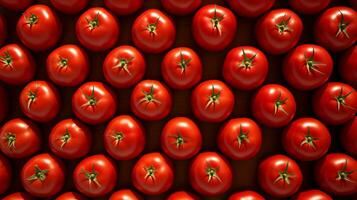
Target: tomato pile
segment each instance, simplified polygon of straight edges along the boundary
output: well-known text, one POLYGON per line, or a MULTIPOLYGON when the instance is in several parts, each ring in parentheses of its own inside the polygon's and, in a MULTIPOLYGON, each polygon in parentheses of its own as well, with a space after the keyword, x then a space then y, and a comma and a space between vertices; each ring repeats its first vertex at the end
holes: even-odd
POLYGON ((357 72, 357 1, 319 0, 216 0, 212 1, 192 0, 103 0, 56 0, 44 1, 22 0, 0 0, 0 198, 7 200, 53 199, 62 200, 102 199, 119 200, 154 199, 184 200, 213 199, 243 200, 282 199, 307 200, 353 199, 357 198, 357 72))

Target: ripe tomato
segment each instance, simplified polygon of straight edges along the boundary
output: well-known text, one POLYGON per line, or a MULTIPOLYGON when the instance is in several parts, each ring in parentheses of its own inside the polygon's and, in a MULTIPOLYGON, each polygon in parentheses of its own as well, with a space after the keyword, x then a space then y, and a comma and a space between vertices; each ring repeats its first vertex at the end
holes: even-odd
POLYGON ((0 5, 8 9, 15 11, 21 11, 28 7, 32 2, 34 0, 15 0, 17 1, 11 0, 0 0, 0 5))
POLYGON ((34 60, 30 53, 24 48, 16 44, 10 44, 3 46, 0 50, 0 80, 4 81, 5 83, 15 85, 20 85, 24 84, 33 79, 35 72, 35 68, 36 68, 34 60))
POLYGON ((340 135, 340 142, 342 146, 348 153, 352 155, 357 156, 357 118, 355 115, 352 120, 349 123, 345 124, 340 132, 339 137, 340 135))
POLYGON ((202 1, 200 0, 161 0, 161 4, 167 12, 168 12, 175 15, 186 15, 191 13, 195 11, 201 5, 202 1))
POLYGON ((227 0, 227 1, 231 8, 232 9, 239 15, 245 17, 257 17, 267 11, 274 5, 275 1, 276 0, 238 0, 240 1, 234 0, 227 0))
POLYGON ((309 0, 289 0, 289 5, 296 11, 303 14, 314 14, 318 13, 323 10, 330 4, 331 0, 317 0, 313 1, 309 0))
POLYGON ((232 195, 227 199, 229 200, 265 200, 265 198, 256 192, 248 190, 244 191, 238 192, 232 195))
POLYGON ((147 195, 156 195, 161 194, 169 190, 173 183, 174 177, 174 173, 171 161, 161 154, 159 153, 150 153, 144 155, 137 161, 132 170, 132 174, 131 174, 133 186, 141 192, 147 195))
POLYGON ((337 82, 329 82, 315 92, 314 91, 313 100, 313 110, 316 115, 323 121, 329 124, 333 125, 337 125, 345 123, 351 119, 355 116, 357 109, 357 93, 354 88, 346 84, 337 82))
POLYGON ((65 173, 63 163, 53 155, 45 153, 39 154, 33 157, 26 162, 23 167, 21 171, 21 179, 23 188, 33 196, 45 198, 46 197, 50 197, 54 195, 59 192, 62 188, 64 184, 65 180, 65 173))
POLYGON ((356 43, 357 39, 357 21, 355 20, 357 17, 357 12, 349 7, 345 7, 341 6, 342 7, 334 7, 330 8, 325 11, 320 16, 316 21, 314 27, 314 31, 315 41, 319 44, 325 47, 334 52, 339 51, 346 49, 356 43))
POLYGON ((278 54, 282 54, 287 52, 295 46, 299 40, 303 29, 303 24, 299 16, 292 11, 288 9, 275 9, 266 14, 260 18, 256 25, 256 38, 259 45, 267 52, 274 55, 278 54))
POLYGON ((333 200, 330 196, 323 192, 319 190, 314 189, 312 190, 307 190, 300 192, 294 196, 292 200, 333 200))
POLYGON ((225 58, 223 69, 223 76, 226 81, 231 85, 236 88, 242 90, 251 90, 256 88, 262 84, 265 80, 268 72, 268 61, 266 57, 263 52, 258 49, 251 46, 243 46, 237 47, 229 51, 225 58))
POLYGON ((166 200, 199 200, 199 198, 195 195, 185 191, 178 191, 171 194, 171 195, 166 198, 166 200))
POLYGON ((8 105, 9 107, 8 100, 8 96, 6 91, 0 84, 0 97, 3 97, 1 98, 0 99, 0 122, 4 120, 5 119, 8 112, 8 105))
POLYGON ((284 148, 287 153, 296 159, 303 161, 309 161, 316 160, 320 158, 325 155, 329 148, 331 143, 331 137, 329 131, 325 125, 319 121, 313 118, 301 118, 292 122, 289 126, 285 128, 283 135, 282 143, 284 148))
POLYGON ((103 136, 104 138, 104 146, 106 150, 110 155, 112 157, 117 160, 129 160, 134 158, 140 154, 143 150, 145 146, 146 140, 145 131, 141 123, 134 118, 128 115, 122 115, 117 117, 110 121, 106 128, 103 136))
POLYGON ((0 154, 0 178, 1 182, 0 187, 0 194, 6 193, 4 192, 9 188, 11 181, 13 177, 12 176, 12 169, 10 164, 8 160, 0 154))
POLYGON ((195 14, 193 18, 192 25, 192 33, 197 44, 204 49, 211 51, 220 51, 226 48, 233 40, 236 34, 237 26, 237 21, 234 14, 227 8, 217 5, 210 4, 200 8, 195 14))
POLYGON ((184 47, 178 47, 180 48, 175 48, 169 51, 165 56, 161 64, 161 73, 163 78, 167 84, 171 87, 175 89, 188 89, 192 87, 200 81, 202 77, 202 64, 200 59, 198 55, 192 49, 184 47))
POLYGON ((176 29, 173 22, 170 17, 166 15, 159 10, 155 9, 148 9, 136 18, 133 24, 131 33, 133 42, 138 48, 147 53, 160 53, 166 50, 172 46, 175 40, 176 34, 176 29))
POLYGON ((273 127, 281 127, 287 125, 293 118, 295 114, 296 110, 296 105, 294 97, 292 93, 286 88, 280 85, 276 84, 267 84, 259 89, 253 97, 251 105, 253 115, 258 121, 266 126, 273 127))
POLYGON ((73 175, 73 180, 74 184, 78 191, 87 196, 92 198, 96 197, 100 197, 105 195, 109 193, 113 189, 117 182, 117 172, 115 164, 111 159, 101 154, 97 154, 86 158, 79 162, 74 170, 73 175))
POLYGON ((142 200, 142 198, 135 192, 129 189, 122 189, 120 190, 115 192, 110 196, 109 200, 142 200))
POLYGON ((189 159, 198 153, 201 148, 202 144, 202 138, 201 133, 199 129, 195 123, 191 119, 184 117, 177 117, 172 119, 166 123, 162 130, 161 137, 161 146, 164 152, 169 156, 174 159, 179 160, 185 160, 189 159))
POLYGON ((72 98, 72 109, 74 113, 78 118, 86 123, 93 124, 99 124, 104 122, 108 120, 115 114, 117 107, 117 102, 116 97, 109 87, 107 87, 104 83, 98 82, 88 82, 80 86, 74 94, 72 98))
POLYGON ((8 195, 1 200, 33 200, 33 198, 26 193, 20 192, 17 192, 13 193, 9 195, 8 195))
POLYGON ((345 81, 354 86, 357 88, 357 60, 355 59, 357 56, 357 45, 354 45, 354 46, 342 54, 342 55, 339 59, 339 63, 338 67, 340 74, 340 75, 343 79, 345 81))
POLYGON ((106 80, 112 85, 117 88, 128 88, 134 85, 144 77, 146 69, 146 64, 144 56, 133 46, 128 46, 124 45, 116 48, 111 51, 106 57, 103 64, 103 72, 106 80))
POLYGON ((7 24, 5 18, 1 13, 0 15, 0 30, 3 30, 0 33, 0 45, 4 45, 2 44, 6 41, 7 35, 7 24))
POLYGON ((100 51, 104 51, 113 47, 116 43, 118 39, 120 32, 119 22, 115 16, 105 9, 100 7, 93 7, 81 14, 76 23, 76 36, 80 43, 88 49, 96 52, 100 51))
POLYGON ((201 121, 214 122, 220 122, 225 120, 231 113, 233 109, 235 100, 234 96, 232 92, 228 86, 224 83, 218 80, 209 80, 200 83, 193 91, 191 95, 191 107, 195 116, 201 121))
POLYGON ((86 200, 86 198, 85 198, 81 195, 77 193, 73 192, 67 192, 57 197, 55 200, 86 200))
POLYGON ((38 80, 29 83, 24 87, 20 94, 19 101, 22 112, 28 117, 36 121, 41 122, 48 122, 55 118, 59 111, 61 100, 58 92, 56 88, 49 82, 38 80))
POLYGON ((357 177, 357 161, 353 158, 345 154, 339 153, 330 153, 318 162, 315 166, 315 174, 314 172, 315 179, 320 188, 332 194, 337 195, 351 195, 357 192, 357 183, 356 185, 357 177))
POLYGON ((38 4, 30 7, 24 12, 22 18, 21 16, 19 20, 16 28, 17 34, 22 43, 29 48, 35 51, 43 51, 53 47, 57 43, 60 38, 62 34, 62 26, 61 22, 57 16, 50 7, 42 4, 38 4))
POLYGON ((218 146, 222 153, 234 160, 248 160, 252 158, 259 152, 262 142, 262 135, 260 127, 252 120, 248 118, 237 118, 229 120, 227 123, 225 123, 219 132, 217 140, 218 146))
POLYGON ((140 118, 151 121, 160 120, 167 116, 171 112, 172 108, 172 99, 171 94, 165 85, 164 85, 158 81, 154 80, 145 80, 138 83, 132 91, 130 102, 131 109, 134 114, 140 118))
POLYGON ((51 0, 51 2, 54 7, 61 12, 68 14, 75 14, 80 12, 83 8, 87 6, 89 0, 51 0))
POLYGON ((143 6, 144 0, 104 0, 104 3, 106 7, 107 7, 116 14, 119 15, 127 15, 135 13, 138 10, 143 6))

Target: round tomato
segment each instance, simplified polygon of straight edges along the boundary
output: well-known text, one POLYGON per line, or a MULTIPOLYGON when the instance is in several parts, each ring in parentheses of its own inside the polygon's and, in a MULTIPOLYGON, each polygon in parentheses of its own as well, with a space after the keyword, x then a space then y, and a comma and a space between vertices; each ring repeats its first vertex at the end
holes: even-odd
POLYGON ((191 13, 195 11, 201 5, 202 1, 200 0, 161 0, 161 3, 165 10, 172 14, 177 15, 186 15, 191 13))
POLYGON ((303 14, 315 14, 323 10, 330 4, 331 0, 313 0, 315 1, 307 0, 289 0, 289 5, 296 11, 303 14))
POLYGON ((3 98, 0 98, 0 122, 5 119, 9 109, 7 108, 9 107, 8 96, 6 91, 0 84, 0 96, 3 98))
POLYGON ((144 155, 137 161, 132 170, 132 174, 131 175, 133 184, 138 190, 147 195, 156 195, 161 194, 169 190, 173 183, 174 177, 174 173, 171 161, 159 153, 150 153, 144 155))
POLYGON ((87 6, 89 0, 51 0, 52 5, 58 10, 61 12, 68 14, 75 14, 79 12, 85 7, 87 6))
POLYGON ((120 190, 115 192, 110 196, 109 200, 142 200, 142 198, 135 192, 129 189, 122 189, 120 190))
POLYGON ((10 164, 8 160, 0 154, 0 178, 1 182, 0 187, 0 192, 1 194, 5 193, 5 191, 9 188, 11 181, 13 177, 12 176, 12 169, 10 164))
POLYGON ((350 154, 356 156, 357 156, 357 118, 355 115, 352 120, 348 123, 344 125, 344 126, 340 132, 339 137, 340 135, 340 143, 341 143, 343 148, 350 154))
POLYGON ((97 154, 86 158, 79 162, 75 168, 73 174, 73 180, 74 184, 78 191, 87 196, 92 198, 96 197, 100 197, 105 195, 109 193, 113 189, 117 182, 117 170, 114 162, 109 158, 101 154, 97 154))
POLYGON ((161 64, 161 73, 163 78, 167 84, 171 87, 175 89, 188 89, 192 87, 200 81, 202 77, 202 64, 200 59, 198 55, 192 49, 184 47, 178 47, 180 48, 175 48, 169 51, 165 56, 161 64))
POLYGON ((145 131, 141 123, 134 118, 128 115, 122 115, 117 117, 110 121, 105 130, 103 135, 104 139, 104 146, 106 150, 110 155, 112 157, 117 160, 129 160, 134 158, 140 154, 143 150, 145 146, 146 140, 145 131))
POLYGON ((132 35, 132 39, 134 43, 138 48, 147 53, 160 53, 166 50, 172 46, 175 40, 176 34, 176 29, 173 22, 170 17, 167 16, 159 10, 155 9, 148 9, 136 18, 133 24, 131 33, 132 35))
POLYGON ((116 43, 119 37, 120 29, 119 22, 115 16, 105 9, 100 7, 93 7, 81 14, 76 23, 76 28, 75 26, 77 38, 82 45, 91 50, 96 52, 100 51, 104 51, 113 47, 116 43))
POLYGON ((13 193, 9 195, 8 195, 1 200, 33 200, 33 198, 26 193, 20 192, 17 192, 13 193))
POLYGON ((275 1, 276 0, 227 0, 227 1, 231 8, 232 9, 239 15, 245 17, 257 17, 267 11, 274 5, 275 1))
POLYGON ((98 82, 87 82, 78 88, 74 94, 72 98, 72 109, 74 113, 78 118, 86 123, 93 124, 99 124, 104 122, 108 120, 115 114, 117 107, 117 101, 116 97, 109 87, 107 87, 104 83, 98 82))
POLYGON ((171 194, 171 195, 166 198, 166 200, 199 200, 199 198, 197 196, 185 191, 178 191, 171 194))
POLYGON ((16 11, 21 11, 27 8, 33 1, 34 0, 15 0, 17 1, 11 0, 0 0, 0 5, 8 9, 16 11))
POLYGON ((117 88, 128 88, 134 85, 144 77, 146 69, 146 64, 144 56, 134 47, 125 45, 116 48, 111 51, 106 57, 103 64, 103 72, 106 80, 112 85, 117 88))
POLYGON ((237 47, 229 51, 225 58, 223 66, 223 76, 226 82, 227 82, 234 87, 241 90, 251 90, 256 88, 262 84, 265 80, 268 73, 268 61, 266 57, 263 52, 258 49, 251 46, 240 46, 242 47, 237 47))
POLYGON ((354 45, 354 46, 342 54, 342 55, 339 59, 339 63, 338 67, 340 74, 340 75, 343 79, 345 81, 354 86, 357 88, 357 59, 355 59, 357 56, 357 45, 354 45))
POLYGON ((288 9, 277 9, 271 11, 259 19, 256 25, 256 39, 259 45, 267 52, 274 55, 278 54, 282 54, 287 52, 295 46, 298 42, 300 38, 303 28, 303 24, 299 16, 292 11, 288 9))
POLYGON ((232 195, 227 199, 229 200, 265 200, 265 198, 256 192, 248 190, 246 191, 244 191, 238 192, 232 195))
POLYGON ((112 11, 116 13, 114 14, 121 15, 127 15, 135 13, 138 10, 143 6, 144 0, 104 0, 104 2, 105 6, 109 8, 112 11))
POLYGON ((300 192, 296 195, 294 196, 292 200, 333 200, 330 196, 323 192, 319 190, 314 189, 312 190, 307 190, 300 192))
POLYGON ((86 200, 86 198, 85 198, 81 195, 77 193, 73 192, 67 192, 57 197, 55 200, 86 200))
POLYGON ((0 15, 0 30, 3 30, 0 33, 0 45, 4 45, 2 44, 6 41, 7 33, 7 24, 5 18, 1 13, 0 15))

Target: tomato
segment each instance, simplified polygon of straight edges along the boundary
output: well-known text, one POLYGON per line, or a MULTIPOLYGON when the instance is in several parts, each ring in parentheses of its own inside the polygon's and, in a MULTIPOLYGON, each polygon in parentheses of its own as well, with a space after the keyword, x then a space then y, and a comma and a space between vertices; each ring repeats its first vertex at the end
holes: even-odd
POLYGON ((0 30, 3 30, 0 33, 0 45, 4 45, 2 44, 6 41, 7 35, 7 24, 5 18, 1 13, 0 15, 0 30))
POLYGON ((86 200, 86 198, 85 198, 81 195, 77 193, 73 192, 67 192, 57 197, 55 200, 86 200))
POLYGON ((259 20, 256 24, 255 32, 256 34, 256 39, 258 43, 267 53, 276 55, 286 53, 295 46, 298 42, 300 38, 303 28, 303 24, 299 16, 292 11, 288 9, 276 9, 269 12, 259 19, 259 20))
POLYGON ((61 12, 68 14, 75 14, 80 12, 83 8, 87 6, 89 0, 51 0, 51 2, 54 7, 61 12))
POLYGON ((218 80, 206 80, 208 81, 201 82, 193 91, 191 95, 191 107, 196 118, 202 121, 213 122, 220 122, 225 120, 231 113, 233 109, 235 100, 232 92, 228 86, 224 83, 218 80))
POLYGON ((289 0, 289 5, 296 11, 303 14, 314 14, 318 13, 323 10, 330 4, 331 0, 317 0, 313 1, 309 0, 289 0))
POLYGON ((91 124, 99 124, 104 122, 108 120, 115 114, 117 107, 117 102, 116 97, 112 90, 103 83, 99 82, 89 82, 85 83, 77 89, 72 98, 72 109, 74 113, 78 118, 86 123, 91 124))
POLYGON ((84 50, 79 47, 75 45, 63 45, 50 53, 47 58, 46 67, 47 73, 49 78, 56 84, 62 86, 67 86, 71 87, 79 84, 84 81, 87 76, 89 72, 89 63, 88 58, 84 50))
POLYGON ((50 197, 54 195, 59 192, 62 188, 64 184, 65 180, 65 173, 63 163, 53 155, 45 153, 39 154, 33 157, 26 162, 23 167, 21 171, 21 180, 23 188, 33 196, 45 198, 46 197, 50 197))
POLYGON ((229 200, 265 200, 265 198, 256 192, 248 190, 244 191, 238 192, 232 195, 227 199, 229 200))
POLYGON ((275 1, 276 0, 238 0, 240 1, 234 0, 227 0, 227 1, 231 8, 232 9, 239 15, 245 17, 257 17, 267 11, 274 5, 275 1))
POLYGON ((1 80, 8 84, 16 85, 20 85, 24 84, 33 79, 35 72, 35 68, 36 68, 34 60, 30 53, 23 47, 16 44, 10 44, 3 46, 0 50, 0 80, 1 80))
POLYGON ((297 192, 301 185, 302 184, 303 176, 300 169, 298 165, 295 161, 288 157, 283 155, 277 154, 278 155, 271 156, 262 161, 259 165, 258 170, 258 182, 261 187, 265 192, 274 197, 285 198, 290 196, 297 192))
POLYGON ((333 61, 329 53, 323 47, 311 44, 304 44, 297 47, 290 52, 285 58, 283 62, 283 69, 284 77, 290 85, 297 89, 302 90, 311 90, 319 87, 325 83, 329 78, 332 72, 333 66, 333 61))
POLYGON ((357 183, 356 185, 357 177, 357 161, 353 158, 345 154, 339 153, 330 153, 318 162, 315 166, 315 171, 314 173, 315 179, 320 188, 332 194, 337 195, 351 195, 357 192, 357 183))
POLYGON ((300 192, 293 197, 293 200, 333 200, 330 196, 323 192, 319 190, 314 189, 312 190, 307 190, 300 192))
POLYGON ((161 154, 159 153, 149 153, 144 155, 137 161, 132 169, 131 179, 133 186, 141 192, 147 195, 156 195, 161 194, 165 192, 170 189, 173 183, 174 177, 174 173, 171 161, 161 154))
POLYGON ((143 150, 145 146, 146 140, 145 131, 141 123, 134 118, 128 115, 121 115, 111 120, 107 126, 104 132, 104 146, 106 150, 110 156, 117 160, 129 160, 134 158, 140 154, 143 150))
POLYGON ((303 161, 309 161, 316 160, 320 158, 325 155, 329 148, 331 143, 331 137, 329 131, 325 125, 319 121, 313 118, 301 118, 292 122, 289 126, 285 128, 283 135, 282 143, 285 150, 288 154, 297 159, 303 161))
POLYGON ((192 25, 192 33, 197 44, 202 48, 209 51, 221 51, 227 47, 233 40, 236 34, 237 26, 237 21, 234 14, 227 8, 217 5, 210 4, 200 8, 195 14, 193 18, 192 25))
POLYGON ((145 80, 138 83, 132 91, 130 102, 130 106, 133 113, 137 116, 142 119, 151 121, 160 120, 167 116, 171 112, 172 108, 172 99, 170 91, 163 84, 158 81, 154 80, 145 80))
POLYGON ((115 164, 111 159, 101 154, 97 154, 86 158, 79 162, 75 168, 73 174, 73 180, 74 184, 78 191, 87 196, 92 198, 96 197, 100 197, 105 195, 109 193, 113 189, 117 182, 117 172, 115 164))
POLYGON ((333 7, 328 9, 322 13, 316 21, 314 27, 314 31, 315 41, 319 44, 325 47, 334 52, 339 51, 346 49, 356 43, 357 39, 357 21, 355 20, 357 17, 357 12, 351 8, 347 7, 339 6, 341 7, 333 7))
POLYGON ((164 152, 169 156, 174 159, 179 160, 185 160, 189 159, 198 153, 201 148, 202 144, 202 138, 201 133, 198 127, 191 119, 184 117, 177 117, 172 119, 166 123, 162 130, 161 137, 161 146, 164 152))
POLYGON ((243 46, 237 47, 229 51, 225 58, 223 66, 223 76, 226 82, 227 82, 234 87, 241 90, 251 90, 256 88, 262 84, 265 80, 268 73, 268 61, 266 57, 263 52, 258 49, 251 46, 243 46))
POLYGON ((189 14, 193 12, 198 8, 199 8, 202 2, 201 0, 161 0, 161 4, 167 12, 168 12, 175 15, 185 15, 189 14))
POLYGON ((106 7, 107 7, 116 14, 119 15, 127 15, 135 13, 138 10, 143 6, 144 0, 104 0, 104 3, 106 7))
POLYGON ((134 43, 139 49, 147 53, 160 53, 166 50, 172 46, 175 40, 176 34, 176 29, 174 24, 170 17, 166 15, 159 10, 155 9, 148 9, 137 17, 132 25, 131 36, 134 43))
POLYGON ((108 50, 114 46, 119 38, 120 30, 119 22, 115 16, 105 9, 100 7, 93 7, 81 14, 76 23, 75 29, 77 38, 81 44, 90 50, 95 52, 108 50))
POLYGON ((129 189, 122 189, 120 190, 115 192, 110 196, 109 200, 142 200, 142 198, 135 192, 129 189))
POLYGON ((340 135, 340 142, 342 146, 348 153, 352 155, 357 156, 357 118, 355 115, 352 120, 349 123, 345 124, 340 132, 339 137, 340 135))
POLYGON ((355 88, 357 87, 357 60, 355 59, 357 56, 357 45, 355 45, 350 48, 350 49, 343 53, 341 57, 339 59, 339 63, 338 68, 340 73, 339 73, 343 80, 352 85, 356 87, 355 88))
POLYGON ((0 122, 4 120, 5 119, 8 112, 8 107, 9 105, 8 100, 8 96, 6 91, 0 84, 0 97, 3 97, 1 98, 0 99, 0 122))
POLYGON ((106 81, 112 85, 117 88, 128 88, 134 85, 144 77, 146 69, 146 64, 144 56, 133 46, 128 46, 124 45, 116 48, 111 51, 106 57, 103 64, 103 71, 106 81))
POLYGON ((197 196, 185 191, 178 191, 171 194, 171 195, 166 198, 166 200, 198 200, 199 198, 197 196))
POLYGON ((221 152, 232 159, 237 160, 248 160, 253 158, 260 150, 262 142, 262 135, 260 127, 252 120, 248 118, 236 118, 230 120, 226 123, 222 127, 219 132, 217 140, 218 146, 221 152))
POLYGON ((293 118, 295 114, 296 110, 296 105, 294 97, 292 93, 288 89, 281 85, 275 84, 267 84, 260 88, 253 97, 251 105, 252 113, 255 118, 261 123, 269 127, 281 127, 287 125, 293 118))
POLYGON ((59 40, 62 34, 62 26, 61 22, 57 16, 50 7, 41 4, 37 4, 30 7, 24 12, 22 17, 20 17, 16 27, 17 34, 22 43, 29 48, 35 51, 43 51, 53 47, 59 40))
POLYGON ((20 192, 17 192, 13 193, 9 195, 8 195, 1 200, 33 200, 33 198, 26 193, 20 192))
POLYGON ((351 119, 355 116, 357 109, 357 93, 354 88, 349 85, 343 83, 335 82, 329 82, 314 92, 313 97, 313 111, 320 119, 326 123, 333 125, 337 125, 345 123, 351 119))
POLYGON ((161 73, 163 78, 168 85, 172 88, 180 90, 188 89, 192 87, 200 81, 202 77, 202 63, 199 56, 192 49, 184 47, 178 47, 180 48, 175 48, 171 50, 165 55, 161 64, 161 73))
POLYGON ((0 154, 0 178, 1 182, 0 187, 0 193, 3 194, 9 187, 13 177, 12 176, 12 169, 10 164, 8 160, 0 154))
POLYGON ((34 0, 15 0, 17 1, 11 0, 0 0, 0 4, 1 6, 14 11, 21 11, 27 8, 33 1, 34 0))
POLYGON ((60 105, 61 101, 57 89, 49 82, 38 80, 29 83, 24 87, 20 94, 19 101, 22 112, 28 117, 36 121, 41 122, 48 122, 55 118, 59 112, 60 105))

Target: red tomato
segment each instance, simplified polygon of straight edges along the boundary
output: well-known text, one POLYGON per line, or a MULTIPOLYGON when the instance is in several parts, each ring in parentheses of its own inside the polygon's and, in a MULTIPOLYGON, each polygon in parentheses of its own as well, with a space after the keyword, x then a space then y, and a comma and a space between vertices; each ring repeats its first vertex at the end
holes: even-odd
POLYGON ((259 19, 256 25, 256 38, 258 43, 264 50, 270 54, 282 54, 287 52, 295 46, 298 42, 300 38, 303 28, 303 24, 299 16, 292 11, 288 9, 276 9, 271 11, 259 19))
POLYGON ((220 130, 217 140, 218 146, 222 153, 234 160, 248 160, 253 158, 260 150, 262 142, 262 135, 260 127, 252 120, 248 118, 237 118, 229 120, 227 123, 226 122, 220 130))
POLYGON ((144 77, 146 69, 146 64, 144 56, 134 47, 125 45, 116 48, 111 51, 106 57, 103 64, 103 72, 106 80, 112 85, 117 88, 128 88, 133 86, 144 77))
POLYGON ((161 0, 161 3, 165 10, 172 14, 177 15, 186 15, 191 13, 195 11, 201 5, 202 1, 200 0, 161 0))
POLYGON ((72 109, 74 113, 78 118, 86 123, 93 124, 99 124, 104 122, 108 120, 115 114, 117 107, 117 100, 115 95, 110 88, 103 83, 99 82, 88 82, 80 86, 74 94, 72 98, 72 109))
POLYGON ((51 0, 51 2, 54 7, 61 12, 68 14, 75 14, 80 12, 83 8, 87 6, 89 0, 51 0))
POLYGON ((339 51, 346 49, 356 43, 357 39, 357 21, 355 20, 357 17, 357 12, 349 7, 345 7, 341 6, 342 7, 333 7, 328 9, 323 13, 320 16, 316 21, 314 27, 314 31, 315 41, 319 44, 325 47, 334 52, 339 51))
POLYGON ((225 58, 223 69, 223 76, 226 82, 227 82, 234 87, 241 90, 251 90, 256 88, 262 84, 265 80, 268 73, 268 61, 266 57, 263 52, 258 49, 251 46, 243 46, 237 47, 229 51, 225 58))
POLYGON ((237 21, 234 14, 227 8, 217 5, 210 4, 200 8, 195 14, 192 23, 192 33, 197 44, 202 48, 209 51, 221 51, 227 47, 233 40, 236 34, 237 26, 237 21))
POLYGON ((354 46, 342 54, 342 55, 339 59, 339 63, 338 67, 340 74, 340 75, 343 79, 345 81, 354 86, 357 88, 357 58, 356 60, 357 54, 357 45, 354 45, 354 46))
POLYGON ((144 155, 137 161, 132 170, 132 175, 131 173, 132 181, 134 187, 143 193, 147 195, 156 195, 161 194, 169 190, 173 183, 174 177, 174 173, 171 161, 159 153, 150 153, 144 155))
POLYGON ((0 187, 0 194, 6 193, 4 192, 9 188, 11 181, 13 177, 12 176, 12 169, 10 164, 8 160, 0 154, 0 178, 1 182, 0 187))
POLYGON ((57 43, 60 38, 62 34, 62 26, 61 22, 55 13, 51 9, 50 7, 41 4, 37 4, 30 7, 26 10, 20 18, 17 24, 16 30, 19 38, 24 45, 31 49, 35 51, 43 51, 53 47, 57 43))
POLYGON ((200 81, 202 77, 202 64, 200 59, 198 55, 192 49, 184 47, 178 47, 180 48, 175 48, 169 51, 165 56, 161 64, 161 73, 163 78, 168 85, 173 88, 178 90, 183 89, 188 89, 192 87, 200 81))
POLYGON ((197 196, 185 191, 178 191, 171 194, 171 195, 166 198, 166 200, 199 200, 199 198, 197 196))
POLYGON ((300 192, 292 198, 294 199, 292 200, 333 200, 330 196, 323 192, 319 190, 315 190, 315 189, 313 190, 307 190, 300 192))
POLYGON ((329 148, 331 143, 331 137, 329 131, 325 125, 319 121, 313 118, 301 118, 294 121, 284 130, 282 142, 284 148, 287 153, 296 159, 303 161, 309 161, 316 160, 320 158, 325 155, 329 148))
POLYGON ((258 180, 259 184, 264 191, 273 197, 284 198, 288 197, 292 195, 297 192, 301 185, 302 184, 303 176, 297 163, 293 160, 286 156, 278 154, 267 158, 259 164, 258 173, 258 180))
POLYGON ((87 55, 84 50, 79 47, 75 45, 63 45, 50 53, 47 58, 46 66, 48 77, 56 84, 62 86, 67 86, 72 87, 77 85, 84 81, 87 76, 89 72, 89 63, 87 55))
POLYGON ((110 155, 112 157, 117 160, 129 160, 134 158, 140 154, 143 150, 145 146, 146 140, 145 131, 141 123, 134 118, 128 115, 122 115, 117 117, 110 121, 105 130, 104 135, 104 146, 106 150, 110 155))
POLYGON ((145 120, 153 121, 160 120, 167 116, 171 112, 172 108, 172 99, 170 91, 163 84, 158 81, 154 80, 145 80, 138 83, 132 91, 130 102, 131 109, 134 114, 139 117, 145 120))
POLYGON ((344 126, 340 132, 339 137, 340 135, 340 143, 341 143, 343 148, 350 154, 356 156, 357 156, 357 118, 355 115, 352 120, 348 123, 344 125, 344 126))
POLYGON ((256 192, 248 190, 244 191, 238 192, 232 195, 227 199, 229 200, 265 200, 265 198, 256 192))
POLYGON ((198 153, 201 148, 202 144, 202 138, 201 133, 199 129, 195 123, 191 119, 184 117, 177 117, 172 119, 166 123, 162 130, 161 137, 161 146, 164 152, 169 156, 174 159, 179 160, 185 160, 189 159, 198 153))
POLYGON ((107 7, 116 14, 119 15, 127 15, 132 14, 138 10, 143 6, 144 0, 104 0, 104 3, 106 7, 107 7))
POLYGON ((26 193, 20 192, 17 192, 13 193, 9 195, 8 195, 1 200, 33 200, 33 198, 26 193))
POLYGON ((303 14, 314 14, 318 13, 323 10, 330 4, 331 0, 313 0, 315 1, 307 0, 289 0, 289 5, 296 11, 303 14))
POLYGON ((230 6, 238 15, 246 17, 257 17, 267 11, 274 5, 275 1, 276 0, 227 0, 227 1, 230 6))
POLYGON ((293 118, 295 114, 296 110, 296 105, 294 97, 292 93, 286 88, 281 85, 275 84, 267 84, 260 88, 253 97, 251 105, 253 115, 258 121, 266 126, 273 127, 281 127, 287 125, 293 118))
POLYGON ((353 158, 345 154, 339 153, 332 153, 327 155, 322 159, 315 165, 315 179, 320 188, 332 194, 337 195, 351 195, 357 192, 357 183, 356 185, 357 177, 357 161, 353 158))
POLYGON ((0 122, 4 120, 5 119, 8 112, 9 103, 8 102, 8 96, 6 91, 0 84, 0 97, 3 97, 1 98, 0 99, 0 122))
POLYGON ((3 30, 0 33, 0 45, 4 45, 2 44, 6 41, 7 35, 7 24, 5 18, 1 13, 0 15, 0 30, 3 30))
POLYGON ((234 96, 232 92, 228 86, 224 83, 218 80, 209 80, 201 83, 194 89, 191 95, 191 107, 196 118, 202 121, 213 122, 220 122, 225 120, 231 113, 233 109, 235 100, 234 96))
POLYGON ((176 29, 174 24, 170 17, 166 15, 159 10, 155 9, 148 9, 136 18, 133 24, 131 33, 133 42, 138 48, 147 53, 160 53, 166 50, 172 46, 175 40, 176 34, 176 29))
POLYGON ((55 200, 86 200, 86 198, 85 198, 81 195, 77 193, 73 192, 67 192, 57 197, 55 200))
POLYGON ((98 154, 86 158, 79 162, 74 170, 73 175, 73 180, 74 184, 78 191, 87 196, 92 198, 96 197, 100 197, 105 195, 109 193, 113 189, 117 182, 117 172, 115 164, 112 160, 105 156, 100 154, 98 154))
POLYGON ((11 0, 0 0, 0 5, 8 9, 16 11, 21 11, 27 8, 33 1, 34 0, 15 0, 17 1, 11 0))
POLYGON ((76 23, 76 28, 75 26, 77 38, 81 44, 90 50, 96 52, 100 51, 104 51, 113 47, 116 43, 118 39, 120 33, 120 29, 119 22, 115 16, 105 9, 100 7, 93 7, 81 14, 76 23))
POLYGON ((351 119, 355 116, 357 109, 357 93, 354 88, 346 84, 338 82, 329 82, 315 92, 313 96, 313 110, 316 115, 323 121, 329 124, 333 125, 337 125, 345 123, 351 119))
POLYGON ((54 195, 59 192, 62 188, 64 184, 65 180, 65 173, 63 163, 53 155, 45 153, 39 154, 33 157, 26 162, 23 167, 21 171, 21 179, 23 188, 33 196, 45 198, 46 197, 50 197, 54 195))
POLYGON ((24 48, 16 44, 10 44, 3 46, 0 50, 0 80, 1 80, 8 84, 16 85, 20 85, 24 84, 33 79, 35 72, 35 68, 36 68, 34 60, 30 53, 24 48))
POLYGON ((332 72, 333 66, 333 61, 329 53, 323 47, 311 44, 305 44, 297 47, 290 52, 285 58, 283 62, 283 69, 284 77, 290 85, 297 89, 302 90, 311 90, 319 87, 325 83, 329 78, 332 72))
POLYGON ((142 200, 142 198, 135 192, 129 189, 122 189, 120 190, 115 192, 110 196, 109 200, 142 200))
POLYGON ((22 112, 28 117, 36 121, 41 122, 48 122, 55 118, 59 112, 60 104, 61 102, 59 94, 56 88, 49 82, 38 80, 29 83, 24 87, 20 94, 19 101, 22 112))

